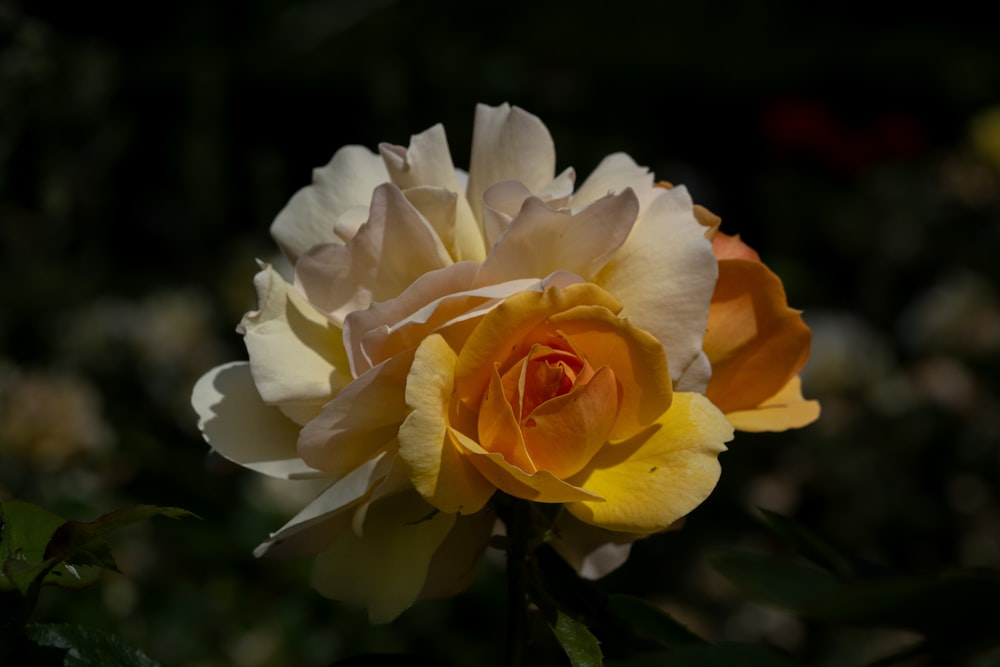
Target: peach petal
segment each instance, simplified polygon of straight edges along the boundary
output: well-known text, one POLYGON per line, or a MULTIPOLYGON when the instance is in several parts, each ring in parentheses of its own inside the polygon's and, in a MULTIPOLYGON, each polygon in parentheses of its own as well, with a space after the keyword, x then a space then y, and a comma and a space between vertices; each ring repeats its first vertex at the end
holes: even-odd
POLYGON ((671 404, 672 385, 666 356, 663 347, 657 339, 616 316, 611 310, 597 306, 577 306, 553 315, 544 326, 561 332, 580 350, 592 367, 608 366, 613 370, 621 391, 616 420, 609 438, 615 440, 627 438, 657 420, 671 404))
POLYGON ((557 478, 564 479, 576 473, 586 465, 607 440, 618 414, 618 386, 613 370, 605 366, 598 369, 589 382, 577 386, 568 393, 548 400, 522 419, 521 431, 527 451, 536 468, 550 472, 557 478))
POLYGON ((479 472, 497 488, 512 496, 538 502, 561 503, 586 500, 600 501, 599 495, 563 481, 545 470, 529 473, 507 462, 501 454, 486 451, 474 440, 453 428, 448 429, 454 440, 468 455, 469 459, 479 472))
POLYGON ((720 276, 713 299, 703 348, 712 362, 713 374, 705 394, 721 409, 727 413, 754 408, 785 386, 803 367, 808 357, 811 333, 802 320, 799 312, 787 307, 785 294, 780 279, 759 262, 737 259, 720 261, 720 276))

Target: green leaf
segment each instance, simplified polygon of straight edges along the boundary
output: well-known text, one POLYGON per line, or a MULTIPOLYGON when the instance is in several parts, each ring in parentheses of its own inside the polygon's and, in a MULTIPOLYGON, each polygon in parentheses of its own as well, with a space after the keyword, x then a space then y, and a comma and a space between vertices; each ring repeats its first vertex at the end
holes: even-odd
POLYGON ((668 614, 646 600, 632 596, 620 594, 614 594, 607 597, 607 611, 615 618, 640 635, 658 642, 665 646, 671 647, 705 643, 704 640, 668 614))
POLYGON ((621 662, 614 663, 614 667, 789 667, 795 667, 795 663, 785 656, 766 646, 757 644, 723 643, 712 645, 690 646, 667 651, 658 652, 621 662))
POLYGON ((603 656, 597 640, 584 624, 561 611, 557 611, 556 622, 551 626, 557 639, 569 658, 572 667, 600 667, 603 663, 603 656))
POLYGON ((819 566, 829 570, 842 577, 848 577, 856 573, 850 559, 813 531, 791 519, 765 509, 759 508, 765 525, 779 538, 803 556, 819 566))
POLYGON ((112 532, 128 525, 157 516, 176 518, 196 515, 178 508, 143 505, 138 507, 120 509, 101 516, 90 522, 66 521, 55 530, 45 550, 45 559, 53 558, 70 562, 79 562, 72 559, 79 558, 86 564, 95 564, 117 570, 106 544, 99 541, 112 532), (111 565, 104 565, 109 559, 111 565))
POLYGON ((843 584, 828 572, 799 562, 740 552, 727 552, 710 558, 711 565, 747 597, 758 602, 801 612, 812 608, 843 588, 843 584))
POLYGON ((97 571, 84 567, 75 567, 76 563, 70 562, 71 568, 60 567, 61 561, 49 561, 45 556, 45 550, 54 532, 65 522, 63 518, 39 506, 18 499, 0 501, 0 518, 3 522, 0 538, 0 590, 14 590, 27 597, 29 589, 37 579, 67 587, 79 587, 93 582, 97 576, 97 571))
POLYGON ((113 635, 70 624, 35 624, 25 627, 25 634, 32 640, 41 646, 67 650, 63 663, 63 667, 161 667, 159 663, 137 649, 126 645, 113 635))

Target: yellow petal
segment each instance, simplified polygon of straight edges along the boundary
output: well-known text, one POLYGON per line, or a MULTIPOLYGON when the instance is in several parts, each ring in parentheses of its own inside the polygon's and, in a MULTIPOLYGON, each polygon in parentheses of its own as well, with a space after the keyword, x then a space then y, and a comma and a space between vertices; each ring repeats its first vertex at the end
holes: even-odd
POLYGON ((406 382, 406 403, 413 410, 399 429, 400 457, 408 466, 413 484, 423 497, 434 506, 446 512, 472 513, 481 509, 495 490, 470 462, 464 452, 459 450, 448 435, 447 418, 453 386, 452 381, 456 355, 440 335, 431 335, 418 348, 406 382))
POLYGON ((603 502, 582 501, 568 504, 566 509, 583 521, 613 531, 647 534, 663 530, 698 506, 712 492, 721 471, 717 458, 725 448, 724 443, 732 438, 733 430, 726 417, 701 394, 677 392, 669 409, 654 426, 628 440, 604 447, 583 471, 568 481, 603 498, 603 502))
POLYGON ((820 412, 819 401, 803 399, 801 388, 801 379, 796 375, 779 392, 755 408, 727 413, 726 416, 737 430, 749 432, 778 431, 803 427, 818 419, 820 412))
POLYGON ((478 570, 479 563, 491 537, 496 520, 495 514, 488 508, 469 516, 460 515, 456 517, 455 524, 445 540, 433 556, 424 588, 421 592, 421 597, 445 597, 455 595, 466 589, 472 582, 478 570))
POLYGON ((371 623, 388 623, 414 603, 425 585, 431 560, 455 523, 456 515, 438 511, 426 503, 414 492, 396 494, 372 504, 366 515, 363 535, 359 536, 353 531, 345 531, 324 551, 317 556, 311 582, 322 595, 367 607, 371 623))

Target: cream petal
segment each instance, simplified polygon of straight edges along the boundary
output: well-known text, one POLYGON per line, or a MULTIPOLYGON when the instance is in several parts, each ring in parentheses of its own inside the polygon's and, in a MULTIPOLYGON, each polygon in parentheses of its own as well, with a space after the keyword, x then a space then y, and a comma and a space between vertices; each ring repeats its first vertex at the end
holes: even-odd
POLYGON ((271 226, 271 234, 286 255, 293 263, 312 246, 338 241, 333 229, 339 217, 351 207, 367 205, 376 186, 387 181, 389 177, 381 158, 362 146, 347 146, 338 150, 327 165, 313 171, 313 183, 297 192, 277 216, 271 226))
POLYGON ((344 474, 384 451, 394 442, 398 429, 408 412, 404 392, 405 380, 412 358, 412 353, 398 355, 375 367, 360 376, 323 407, 318 416, 302 428, 298 442, 298 453, 309 465, 336 475, 344 474))
POLYGON ((483 207, 482 211, 484 232, 486 237, 487 247, 492 249, 510 225, 511 221, 518 213, 526 200, 532 196, 531 191, 522 183, 518 181, 502 181, 490 186, 483 195, 483 207))
POLYGON ((391 621, 415 602, 427 580, 431 560, 455 524, 456 516, 438 511, 425 502, 414 492, 396 494, 373 504, 366 515, 364 535, 360 537, 347 530, 316 558, 311 584, 323 595, 367 607, 370 622, 378 624, 391 621))
POLYGON ((553 180, 555 172, 555 147, 546 126, 535 116, 517 107, 512 107, 506 103, 495 108, 480 104, 476 107, 467 193, 467 197, 477 220, 482 220, 482 196, 489 186, 500 181, 509 180, 519 180, 533 192, 539 191, 553 180))
POLYGON ((617 297, 623 306, 620 316, 628 319, 632 324, 653 334, 664 344, 673 378, 676 382, 701 352, 708 311, 718 272, 717 262, 702 227, 695 218, 690 198, 683 186, 670 189, 659 189, 660 194, 639 217, 628 238, 597 276, 595 282, 617 297))
POLYGON ((372 195, 369 219, 346 245, 329 244, 313 248, 302 256, 296 266, 296 283, 312 304, 329 315, 336 322, 341 323, 348 313, 365 308, 373 301, 383 301, 397 296, 422 274, 452 264, 450 256, 431 226, 407 200, 395 185, 387 184, 377 187, 372 195))
POLYGON ((297 454, 296 443, 299 428, 276 408, 264 404, 254 383, 249 364, 245 362, 232 362, 215 368, 201 377, 193 387, 192 404, 199 417, 198 425, 206 441, 223 456, 245 467, 266 475, 283 478, 317 477, 325 474, 307 465, 297 454))
POLYGON ((309 303, 268 264, 253 278, 258 297, 258 310, 247 313, 239 326, 249 353, 251 370, 261 396, 266 403, 280 406, 289 417, 303 424, 313 417, 322 405, 352 380, 341 331, 309 303))
POLYGON ((555 539, 550 543, 556 552, 574 568, 581 577, 592 580, 601 578, 621 566, 628 558, 632 544, 639 536, 633 534, 610 531, 583 522, 566 512, 560 512, 554 525, 555 539))
POLYGON ((350 532, 353 511, 359 503, 363 501, 389 472, 394 456, 381 456, 369 460, 329 486, 295 516, 254 550, 255 556, 285 558, 313 554, 324 548, 342 532, 350 532))
POLYGON ((686 368, 681 371, 680 376, 674 383, 674 389, 677 391, 704 393, 712 374, 712 370, 711 363, 706 354, 702 351, 694 357, 690 364, 686 368))
POLYGON ((615 153, 605 157, 572 196, 571 203, 573 209, 578 210, 604 197, 610 193, 619 192, 631 187, 639 200, 640 210, 644 210, 659 193, 653 184, 653 174, 645 167, 637 165, 631 157, 624 153, 615 153))
POLYGON ((379 151, 392 181, 402 190, 418 186, 440 186, 456 193, 462 192, 451 157, 444 128, 440 123, 423 132, 412 136, 408 148, 386 143, 380 144, 379 151))
POLYGON ((466 199, 452 191, 440 187, 422 186, 409 188, 403 192, 406 198, 427 220, 439 237, 453 260, 457 262, 467 260, 481 262, 485 257, 485 250, 481 233, 466 199))
POLYGON ((482 511, 472 515, 461 515, 456 518, 455 524, 445 540, 433 556, 421 597, 445 597, 455 595, 466 589, 472 582, 477 572, 481 558, 490 540, 496 520, 495 514, 487 507, 482 511))
POLYGON ((521 210, 494 246, 482 266, 476 283, 483 284, 533 276, 544 276, 558 270, 568 271, 587 279, 593 278, 629 237, 638 212, 638 202, 630 189, 619 194, 606 196, 576 214, 552 209, 538 198, 532 197, 526 200, 521 210))

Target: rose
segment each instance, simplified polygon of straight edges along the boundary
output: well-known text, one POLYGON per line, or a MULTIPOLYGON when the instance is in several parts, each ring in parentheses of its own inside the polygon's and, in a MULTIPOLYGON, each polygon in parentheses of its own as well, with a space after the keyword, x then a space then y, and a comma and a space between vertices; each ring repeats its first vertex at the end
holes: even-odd
POLYGON ((575 518, 608 530, 645 534, 665 529, 696 506, 714 486, 718 473, 716 457, 731 434, 731 426, 702 395, 688 392, 673 394, 664 349, 657 339, 617 316, 621 306, 606 292, 590 282, 514 295, 482 319, 457 354, 441 335, 422 340, 407 380, 406 401, 413 410, 399 430, 400 454, 409 467, 416 489, 436 507, 446 512, 476 512, 497 488, 514 496, 542 502, 563 503, 575 518))
POLYGON ((408 149, 382 144, 379 156, 357 147, 343 148, 280 213, 271 231, 295 267, 294 286, 268 265, 255 277, 259 306, 240 323, 250 360, 213 369, 196 385, 193 400, 206 438, 218 452, 252 469, 315 487, 318 497, 259 549, 257 554, 317 554, 314 585, 327 596, 365 604, 373 621, 390 620, 421 595, 452 594, 469 582, 495 519, 487 502, 496 489, 540 502, 565 503, 554 547, 585 576, 599 576, 622 563, 634 538, 668 527, 709 495, 718 476, 717 455, 732 431, 720 412, 703 396, 710 370, 702 342, 718 265, 699 219, 706 214, 692 204, 684 189, 655 187, 649 173, 623 154, 610 155, 574 193, 572 169, 555 177, 552 142, 538 118, 505 106, 478 108, 467 185, 452 166, 441 127, 414 136, 408 149))

